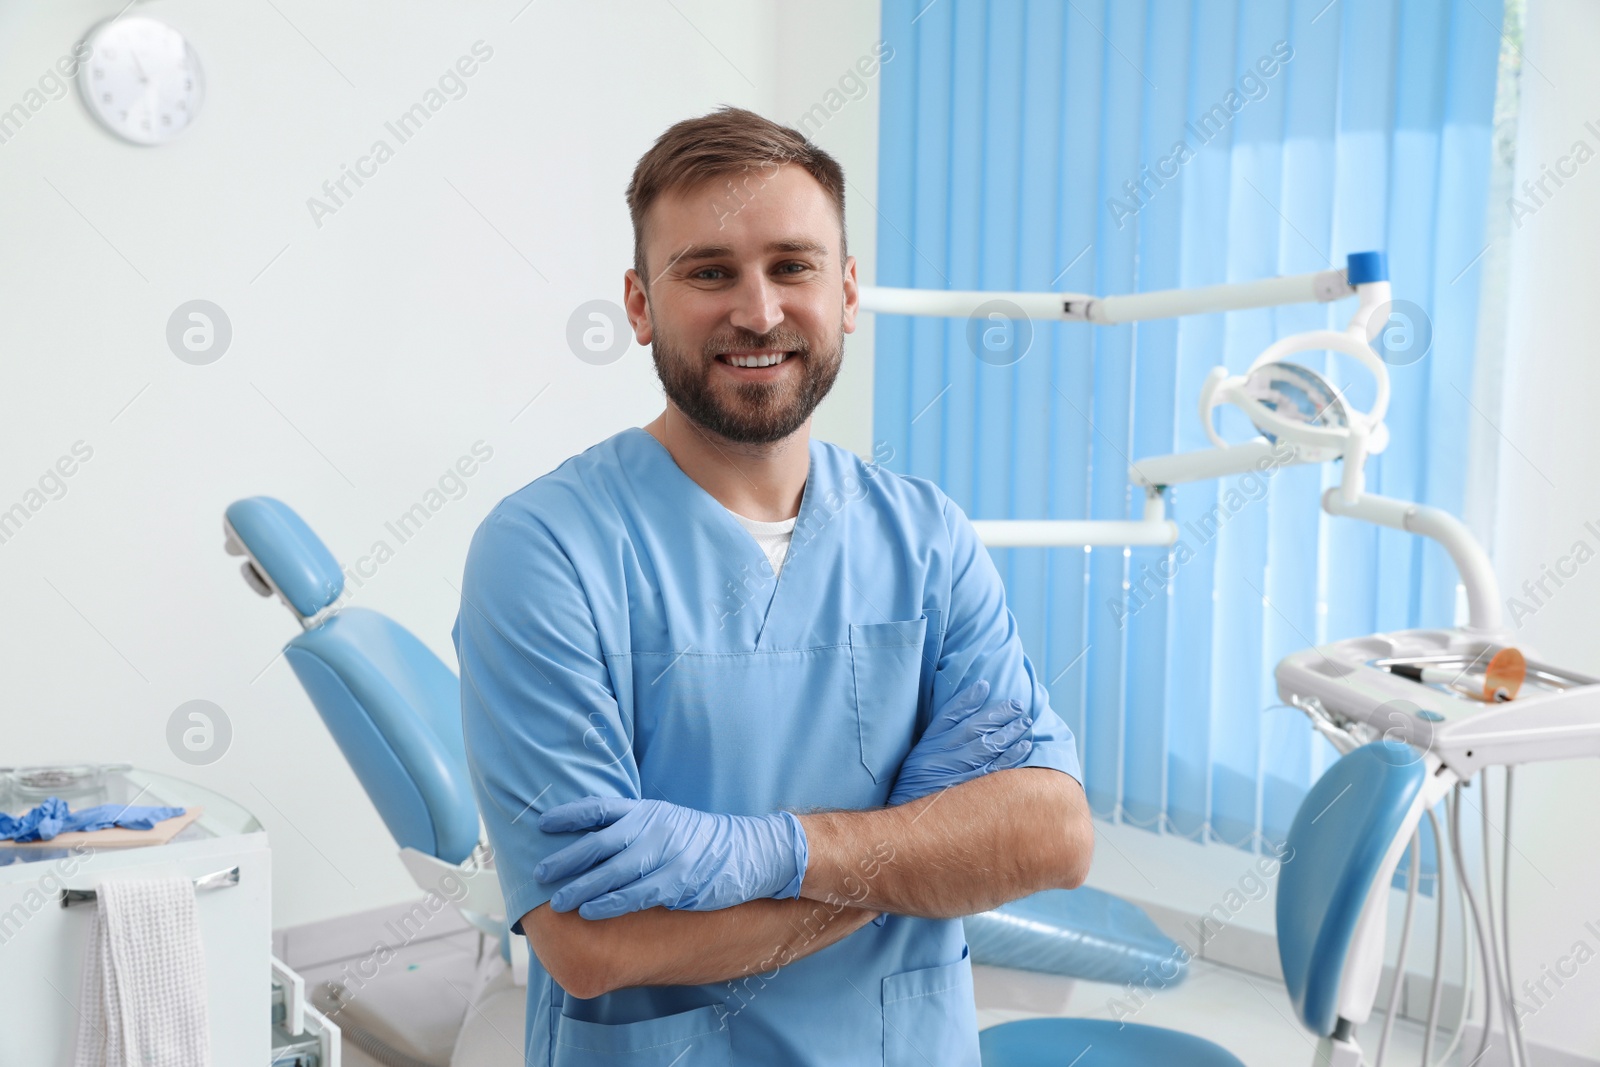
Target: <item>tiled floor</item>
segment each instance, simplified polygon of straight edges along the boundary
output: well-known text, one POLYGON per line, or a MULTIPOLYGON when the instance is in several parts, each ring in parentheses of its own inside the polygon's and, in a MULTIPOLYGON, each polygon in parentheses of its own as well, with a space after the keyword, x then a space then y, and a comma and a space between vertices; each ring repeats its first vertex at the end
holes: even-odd
MULTIPOLYGON (((1188 979, 1177 989, 1153 994, 1127 1021, 1171 1028, 1202 1036, 1227 1048, 1251 1067, 1281 1067, 1313 1063, 1314 1042, 1294 1021, 1282 984, 1205 961, 1194 962, 1188 979)), ((458 934, 408 945, 357 989, 348 1015, 359 1013, 394 1044, 402 1043, 426 1062, 446 1067, 453 1036, 464 1015, 477 947, 476 935, 458 934)), ((979 967, 975 973, 979 999, 979 1027, 1040 1014, 1115 1018, 1112 1002, 1126 999, 1124 987, 979 967)), ((1396 1026, 1386 1062, 1396 1064, 1418 1063, 1422 1027, 1401 1019, 1396 1026)), ((324 979, 349 978, 347 961, 303 969, 308 990, 324 979)), ((1382 1016, 1377 1016, 1359 1032, 1369 1062, 1376 1049, 1382 1016)), ((343 1061, 346 1067, 379 1067, 378 1063, 347 1042, 343 1061)), ((507 1048, 520 1047, 521 1034, 503 1034, 507 1048)), ((1458 1051, 1449 1064, 1460 1067, 1467 1061, 1458 1051)))

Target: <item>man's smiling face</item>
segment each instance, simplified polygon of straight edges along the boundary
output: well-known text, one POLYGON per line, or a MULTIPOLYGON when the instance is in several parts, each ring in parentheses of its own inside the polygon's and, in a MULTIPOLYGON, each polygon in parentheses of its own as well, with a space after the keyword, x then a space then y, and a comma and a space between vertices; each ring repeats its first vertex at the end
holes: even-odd
POLYGON ((856 300, 853 259, 842 262, 842 231, 837 209, 820 184, 800 166, 785 165, 716 179, 686 190, 664 193, 649 209, 644 258, 649 275, 647 294, 635 292, 628 307, 639 343, 652 345, 653 358, 667 397, 688 417, 713 434, 738 443, 767 444, 798 431, 833 386, 842 364, 843 334, 855 330, 856 300))

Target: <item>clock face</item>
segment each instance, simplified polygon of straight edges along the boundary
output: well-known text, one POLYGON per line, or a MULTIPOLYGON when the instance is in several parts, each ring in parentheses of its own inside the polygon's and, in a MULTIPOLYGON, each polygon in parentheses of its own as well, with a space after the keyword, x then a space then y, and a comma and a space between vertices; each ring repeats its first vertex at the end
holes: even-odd
POLYGON ((194 120, 203 99, 204 84, 198 58, 184 37, 174 29, 149 17, 132 16, 110 20, 95 27, 85 38, 92 52, 79 68, 79 87, 90 112, 113 133, 139 145, 163 144, 184 130, 194 120))

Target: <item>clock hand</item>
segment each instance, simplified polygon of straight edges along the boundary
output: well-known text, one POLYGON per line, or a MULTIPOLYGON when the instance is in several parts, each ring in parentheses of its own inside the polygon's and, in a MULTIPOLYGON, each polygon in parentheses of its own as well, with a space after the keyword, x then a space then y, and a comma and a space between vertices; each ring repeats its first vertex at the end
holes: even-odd
POLYGON ((142 94, 146 117, 146 128, 155 117, 158 87, 153 85, 138 58, 137 51, 130 50, 130 55, 139 73, 144 88, 142 94))

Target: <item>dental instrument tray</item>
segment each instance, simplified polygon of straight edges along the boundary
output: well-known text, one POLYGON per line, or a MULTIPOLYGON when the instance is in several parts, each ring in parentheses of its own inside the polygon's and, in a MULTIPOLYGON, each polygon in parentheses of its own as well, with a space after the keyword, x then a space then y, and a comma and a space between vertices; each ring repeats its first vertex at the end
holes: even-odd
POLYGON ((1340 727, 1355 722, 1388 739, 1401 740, 1436 755, 1464 780, 1486 766, 1600 756, 1600 679, 1526 658, 1509 646, 1462 629, 1421 629, 1364 636, 1301 650, 1281 660, 1275 672, 1280 698, 1318 720, 1340 727), (1495 668, 1508 662, 1521 669, 1514 677, 1521 687, 1495 680, 1495 668))

